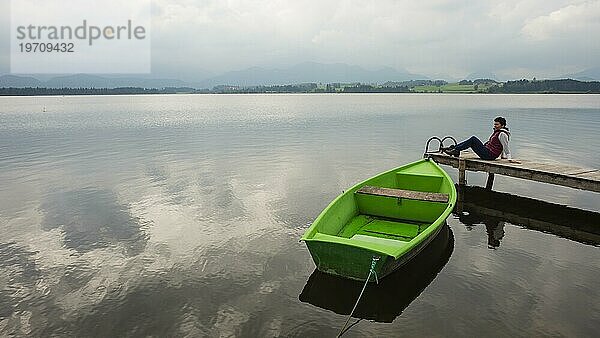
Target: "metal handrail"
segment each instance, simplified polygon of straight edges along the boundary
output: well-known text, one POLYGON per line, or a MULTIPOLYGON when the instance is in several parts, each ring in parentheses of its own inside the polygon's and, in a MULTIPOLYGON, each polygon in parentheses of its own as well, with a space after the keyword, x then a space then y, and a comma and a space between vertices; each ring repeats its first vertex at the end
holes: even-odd
POLYGON ((424 154, 423 157, 425 158, 429 158, 428 154, 442 153, 442 152, 444 148, 444 143, 446 140, 450 140, 454 142, 454 146, 458 145, 457 144, 457 140, 453 137, 449 135, 442 138, 435 136, 430 137, 427 141, 424 154), (430 150, 430 145, 433 140, 437 140, 439 144, 439 146, 437 150, 430 150))

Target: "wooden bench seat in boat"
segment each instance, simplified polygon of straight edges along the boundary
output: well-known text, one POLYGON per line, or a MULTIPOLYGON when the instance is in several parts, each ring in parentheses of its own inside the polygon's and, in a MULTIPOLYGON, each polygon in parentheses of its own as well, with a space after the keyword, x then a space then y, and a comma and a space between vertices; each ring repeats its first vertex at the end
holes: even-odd
POLYGON ((409 190, 389 188, 378 187, 370 186, 364 186, 355 192, 361 194, 378 196, 400 198, 432 202, 448 203, 449 199, 448 194, 427 192, 409 190))

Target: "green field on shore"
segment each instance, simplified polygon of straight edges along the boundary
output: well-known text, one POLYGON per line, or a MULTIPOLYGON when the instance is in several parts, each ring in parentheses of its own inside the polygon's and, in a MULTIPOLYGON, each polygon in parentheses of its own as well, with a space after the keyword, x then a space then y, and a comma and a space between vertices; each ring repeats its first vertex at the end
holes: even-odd
POLYGON ((430 93, 473 93, 486 92, 490 85, 482 85, 484 84, 475 85, 471 84, 467 85, 462 85, 458 83, 450 83, 440 86, 434 86, 430 85, 422 86, 417 86, 411 89, 415 92, 430 93))

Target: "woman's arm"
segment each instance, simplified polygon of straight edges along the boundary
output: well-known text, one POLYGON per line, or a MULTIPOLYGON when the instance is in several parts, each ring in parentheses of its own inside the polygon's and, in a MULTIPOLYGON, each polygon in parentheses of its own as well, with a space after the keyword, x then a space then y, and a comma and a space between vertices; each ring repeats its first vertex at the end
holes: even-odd
POLYGON ((512 157, 509 146, 509 139, 507 134, 503 132, 500 132, 498 136, 503 148, 501 158, 512 160, 512 157))

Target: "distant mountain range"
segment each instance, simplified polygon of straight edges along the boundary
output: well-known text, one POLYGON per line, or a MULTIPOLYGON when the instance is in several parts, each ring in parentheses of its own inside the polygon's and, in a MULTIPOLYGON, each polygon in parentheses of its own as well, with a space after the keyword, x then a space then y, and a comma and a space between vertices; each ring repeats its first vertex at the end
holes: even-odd
POLYGON ((242 86, 265 85, 275 85, 312 82, 317 83, 334 83, 338 82, 343 83, 355 82, 368 83, 383 83, 389 81, 403 81, 421 79, 428 79, 426 76, 414 74, 404 71, 400 71, 390 67, 385 67, 374 70, 368 70, 358 66, 349 65, 341 63, 331 64, 324 64, 312 62, 306 62, 282 69, 269 69, 257 67, 250 68, 239 71, 228 72, 205 80, 200 83, 204 87, 212 87, 216 85, 233 85, 242 86))
POLYGON ((485 79, 489 79, 496 80, 499 78, 498 77, 495 73, 489 72, 475 72, 466 76, 464 79, 468 80, 485 79))
POLYGON ((130 77, 122 78, 108 77, 84 74, 74 74, 76 75, 59 76, 51 78, 46 81, 42 81, 30 76, 25 77, 21 76, 9 75, 0 76, 0 87, 14 87, 18 88, 31 87, 62 88, 106 88, 129 87, 155 88, 174 87, 186 87, 191 85, 183 81, 172 79, 151 79, 130 77))
POLYGON ((0 87, 12 87, 16 88, 35 87, 43 87, 43 82, 33 77, 29 77, 12 75, 4 75, 0 77, 0 87))
POLYGON ((564 75, 562 78, 569 78, 578 80, 583 81, 600 81, 600 67, 594 67, 577 73, 564 75))
MULTIPOLYGON (((184 87, 198 89, 209 89, 219 85, 242 86, 275 85, 307 83, 349 83, 358 82, 368 84, 382 84, 388 82, 400 82, 414 80, 427 80, 429 77, 389 67, 368 70, 362 67, 340 63, 330 64, 325 64, 313 62, 305 62, 286 68, 269 68, 253 67, 241 70, 226 72, 220 75, 207 78, 192 82, 175 79, 140 77, 123 77, 108 75, 104 76, 80 74, 51 77, 46 75, 38 77, 45 80, 40 80, 35 75, 29 76, 6 75, 0 76, 0 88, 13 87, 17 88, 34 87, 57 88, 110 88, 129 87, 152 88, 184 87)), ((565 75, 557 78, 569 78, 583 81, 600 80, 600 66, 572 74, 565 75)), ((465 79, 489 78, 496 79, 496 74, 489 72, 470 73, 465 79)))
POLYGON ((220 75, 200 80, 196 82, 188 82, 175 79, 156 79, 137 77, 122 77, 81 74, 58 76, 42 81, 33 76, 26 76, 6 75, 0 76, 0 87, 14 87, 18 88, 29 87, 64 88, 108 88, 127 87, 160 88, 171 87, 210 88, 219 85, 244 86, 267 85, 273 85, 314 82, 329 83, 341 82, 382 83, 389 81, 403 81, 428 78, 424 76, 410 73, 406 71, 400 71, 390 67, 385 67, 374 70, 368 70, 361 67, 339 63, 335 64, 325 64, 309 62, 295 65, 289 68, 273 69, 253 67, 242 70, 226 72, 220 75))

